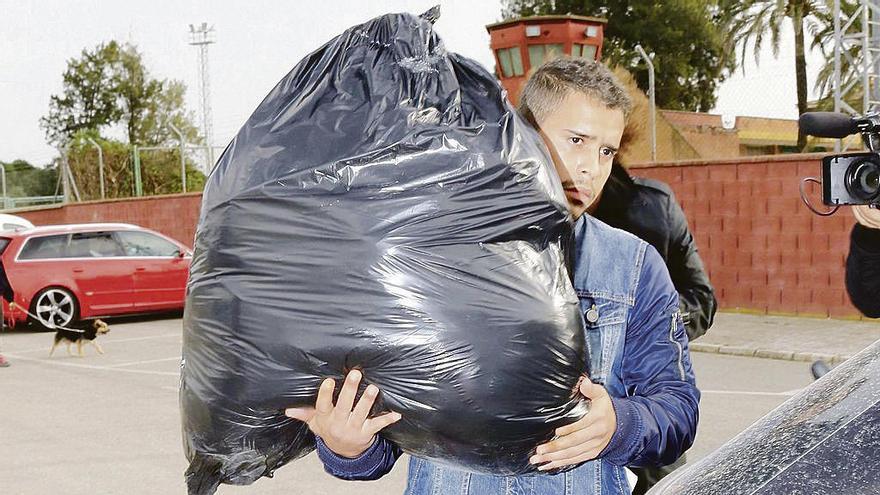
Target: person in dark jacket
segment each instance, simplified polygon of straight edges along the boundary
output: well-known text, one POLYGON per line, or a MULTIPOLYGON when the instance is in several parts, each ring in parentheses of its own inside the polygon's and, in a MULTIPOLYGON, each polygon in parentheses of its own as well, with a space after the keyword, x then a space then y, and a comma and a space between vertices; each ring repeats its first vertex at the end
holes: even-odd
POLYGON ((858 206, 853 208, 853 212, 858 222, 853 228, 851 236, 851 244, 846 266, 846 286, 852 303, 866 316, 873 318, 880 318, 880 210, 876 207, 858 206))
MULTIPOLYGON (((597 202, 588 210, 596 218, 612 226, 631 233, 647 242, 659 252, 670 274, 679 298, 679 304, 690 342, 705 333, 712 324, 717 307, 717 303, 714 292, 697 251, 694 239, 689 230, 686 218, 670 187, 661 181, 630 176, 626 169, 615 160, 608 179, 597 202)), ((685 463, 687 459, 683 456, 670 465, 656 467, 630 467, 639 479, 632 494, 641 495, 645 493, 661 479, 685 463)))
MULTIPOLYGON (((14 293, 9 282, 4 268, 1 261, 0 264, 0 296, 9 303, 11 309, 14 298, 14 293)), ((5 316, 3 312, 3 308, 2 301, 0 301, 0 329, 1 331, 5 322, 5 316)), ((0 367, 9 367, 10 365, 9 361, 0 353, 0 367)))
POLYGON ((712 324, 717 307, 717 301, 683 211, 677 202, 670 187, 661 181, 630 176, 623 166, 615 162, 608 180, 597 203, 590 209, 593 216, 609 225, 631 233, 644 240, 657 249, 666 264, 678 294, 689 340, 693 341, 706 332, 712 324))

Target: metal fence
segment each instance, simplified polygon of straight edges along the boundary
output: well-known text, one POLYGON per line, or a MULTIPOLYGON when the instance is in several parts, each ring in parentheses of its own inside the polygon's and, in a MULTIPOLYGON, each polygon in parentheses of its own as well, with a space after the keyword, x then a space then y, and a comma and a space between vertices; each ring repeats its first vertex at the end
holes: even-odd
POLYGON ((122 169, 117 155, 115 165, 97 143, 92 143, 98 152, 84 161, 83 155, 77 156, 77 163, 71 163, 72 157, 66 149, 60 150, 60 170, 68 172, 59 174, 59 181, 66 201, 77 201, 171 193, 190 192, 201 190, 205 178, 213 167, 215 159, 222 153, 223 147, 185 144, 177 146, 133 146, 124 160, 125 164, 122 169), (176 166, 177 172, 168 174, 176 166))
POLYGON ((4 197, 2 200, 3 209, 6 210, 11 209, 54 204, 61 203, 64 199, 64 195, 56 195, 52 196, 42 196, 20 197, 4 197))

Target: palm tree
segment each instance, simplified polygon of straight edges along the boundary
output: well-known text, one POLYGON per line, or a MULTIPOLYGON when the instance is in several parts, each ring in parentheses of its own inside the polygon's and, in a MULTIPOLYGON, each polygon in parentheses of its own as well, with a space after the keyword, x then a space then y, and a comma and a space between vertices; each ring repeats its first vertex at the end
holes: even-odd
MULTIPOLYGON (((725 12, 727 28, 729 49, 735 51, 738 47, 742 46, 742 61, 745 62, 747 45, 753 43, 755 60, 758 64, 763 43, 769 34, 774 56, 778 56, 781 30, 784 20, 790 19, 794 28, 795 46, 795 67, 798 107, 799 115, 807 111, 807 86, 804 32, 808 22, 812 27, 830 18, 828 1, 818 0, 722 0, 722 12, 725 12)), ((799 133, 797 146, 802 150, 806 145, 806 135, 799 133)))

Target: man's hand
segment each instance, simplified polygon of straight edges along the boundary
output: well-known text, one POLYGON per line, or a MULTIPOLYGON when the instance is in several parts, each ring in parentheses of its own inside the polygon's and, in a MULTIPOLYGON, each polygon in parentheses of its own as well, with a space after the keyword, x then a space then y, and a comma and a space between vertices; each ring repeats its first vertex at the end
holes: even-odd
POLYGON ((369 385, 355 406, 354 402, 362 376, 361 371, 353 370, 348 375, 340 392, 336 405, 333 404, 334 380, 329 378, 323 381, 319 390, 315 408, 290 408, 285 411, 286 416, 305 422, 314 434, 320 437, 330 450, 341 456, 352 458, 359 456, 371 446, 377 433, 384 428, 398 421, 401 417, 400 413, 393 412, 367 419, 379 391, 375 385, 369 385))
POLYGON ((854 206, 852 210, 857 221, 866 228, 880 229, 880 208, 873 208, 867 205, 861 205, 857 206, 854 206))
POLYGON ((557 429, 555 434, 559 437, 550 442, 540 445, 537 449, 537 454, 529 458, 532 464, 548 463, 538 467, 543 471, 549 470, 579 463, 596 458, 609 443, 616 429, 616 415, 609 395, 603 386, 595 384, 586 377, 579 386, 580 392, 591 401, 589 412, 579 421, 557 429))

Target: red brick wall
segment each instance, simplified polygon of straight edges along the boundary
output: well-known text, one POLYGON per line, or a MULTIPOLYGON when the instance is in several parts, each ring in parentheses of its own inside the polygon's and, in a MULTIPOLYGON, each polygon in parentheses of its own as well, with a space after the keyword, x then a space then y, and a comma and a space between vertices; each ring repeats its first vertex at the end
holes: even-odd
POLYGON ((201 193, 189 193, 172 195, 104 201, 96 201, 70 204, 63 206, 43 207, 9 212, 28 219, 36 225, 76 223, 117 222, 136 224, 162 233, 192 248, 201 202, 201 193))
MULTIPOLYGON (((648 167, 632 167, 633 174, 662 180, 672 187, 686 215, 722 309, 740 309, 767 313, 835 317, 858 317, 859 313, 851 304, 845 290, 845 258, 848 251, 850 230, 855 221, 848 208, 842 208, 833 216, 821 217, 810 212, 800 199, 799 186, 802 177, 820 177, 821 154, 745 158, 719 161, 659 164, 648 167)), ((810 187, 810 198, 817 209, 824 210, 818 187, 810 187)))
MULTIPOLYGON (((631 168, 634 174, 663 180, 672 187, 686 214, 722 309, 737 309, 767 313, 852 318, 860 315, 849 301, 844 284, 845 258, 849 245, 849 235, 854 219, 846 207, 832 217, 819 217, 810 212, 800 201, 799 186, 801 177, 820 176, 820 155, 784 155, 708 162, 682 162, 631 168)), ((153 229, 192 246, 201 198, 200 193, 86 203, 16 212, 37 224, 87 222, 127 222, 153 229)), ((818 191, 813 188, 814 204, 822 202, 818 191)))

